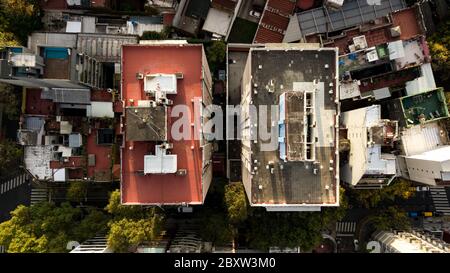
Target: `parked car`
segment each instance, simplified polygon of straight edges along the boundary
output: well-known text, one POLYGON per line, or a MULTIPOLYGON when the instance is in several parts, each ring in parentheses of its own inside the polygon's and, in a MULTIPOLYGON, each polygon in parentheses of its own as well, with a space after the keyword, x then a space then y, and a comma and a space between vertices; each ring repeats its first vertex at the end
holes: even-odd
POLYGON ((409 217, 413 218, 417 218, 419 215, 419 213, 414 211, 410 211, 412 212, 408 212, 407 215, 409 217))
POLYGON ((430 187, 426 186, 417 186, 416 189, 416 191, 430 191, 430 187))
POLYGON ((249 13, 250 16, 254 17, 259 18, 261 17, 261 13, 257 11, 253 10, 252 9, 249 13))
POLYGON ((423 216, 426 217, 432 217, 433 216, 433 212, 428 212, 430 211, 426 212, 423 212, 423 216))

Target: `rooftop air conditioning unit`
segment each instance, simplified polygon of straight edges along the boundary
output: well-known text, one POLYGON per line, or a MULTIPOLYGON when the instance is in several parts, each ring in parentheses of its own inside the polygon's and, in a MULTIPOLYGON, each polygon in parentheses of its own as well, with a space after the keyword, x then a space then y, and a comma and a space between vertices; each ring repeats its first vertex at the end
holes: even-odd
POLYGON ((183 79, 184 77, 183 73, 182 72, 178 72, 176 73, 175 74, 177 79, 183 79))
POLYGON ((165 105, 173 105, 173 101, 169 99, 165 98, 160 99, 160 102, 165 105))
POLYGON ((353 42, 355 46, 356 50, 364 49, 368 46, 365 35, 361 35, 353 38, 353 42))
POLYGON ((400 26, 395 26, 397 27, 392 27, 390 30, 391 37, 400 37, 401 35, 401 30, 400 26))
POLYGON ((179 176, 186 176, 187 174, 187 169, 179 169, 178 171, 177 169, 176 175, 179 176))
POLYGON ((139 80, 143 80, 144 78, 144 74, 142 73, 136 73, 136 79, 139 80))
POLYGON ((144 91, 147 92, 153 93, 158 92, 168 94, 177 94, 177 78, 175 74, 150 74, 145 76, 144 83, 144 91))
POLYGON ((151 107, 152 105, 152 101, 150 100, 139 100, 137 105, 139 106, 137 107, 151 107))
POLYGON ((379 60, 379 59, 376 49, 369 51, 366 55, 367 59, 369 62, 373 62, 379 60))
POLYGON ((167 150, 168 149, 172 149, 173 148, 173 144, 171 143, 165 143, 161 145, 162 148, 167 150))

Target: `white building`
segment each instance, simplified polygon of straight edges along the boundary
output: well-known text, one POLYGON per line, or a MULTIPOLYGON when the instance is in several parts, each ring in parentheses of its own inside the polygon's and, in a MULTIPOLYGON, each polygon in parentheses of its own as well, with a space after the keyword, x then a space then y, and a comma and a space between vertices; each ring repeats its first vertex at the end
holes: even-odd
POLYGON ((450 147, 448 144, 448 137, 445 128, 438 121, 423 125, 417 125, 404 130, 401 137, 403 155, 398 157, 399 174, 403 177, 418 182, 432 186, 450 182, 450 147))
POLYGON ((419 233, 414 231, 410 232, 392 232, 382 231, 378 232, 374 235, 374 239, 381 244, 381 252, 384 253, 450 253, 450 246, 444 242, 440 240, 432 238, 428 235, 419 233))
POLYGON ((350 143, 350 150, 345 161, 341 160, 342 164, 341 175, 342 180, 354 187, 380 187, 384 185, 388 185, 396 176, 396 160, 393 154, 382 152, 382 146, 390 147, 397 138, 398 132, 398 122, 381 119, 381 109, 380 105, 373 105, 368 107, 354 110, 342 113, 341 118, 341 123, 342 129, 350 143))

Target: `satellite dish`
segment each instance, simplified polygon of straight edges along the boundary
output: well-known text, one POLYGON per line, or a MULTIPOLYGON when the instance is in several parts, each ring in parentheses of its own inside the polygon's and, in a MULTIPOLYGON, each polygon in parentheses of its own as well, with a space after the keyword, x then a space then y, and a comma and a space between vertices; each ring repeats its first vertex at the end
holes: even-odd
POLYGON ((67 243, 66 249, 68 250, 72 250, 79 246, 80 244, 79 242, 75 241, 71 241, 67 243))
POLYGON ((366 247, 368 252, 373 253, 381 253, 381 246, 379 242, 375 241, 371 241, 369 242, 368 242, 366 247))

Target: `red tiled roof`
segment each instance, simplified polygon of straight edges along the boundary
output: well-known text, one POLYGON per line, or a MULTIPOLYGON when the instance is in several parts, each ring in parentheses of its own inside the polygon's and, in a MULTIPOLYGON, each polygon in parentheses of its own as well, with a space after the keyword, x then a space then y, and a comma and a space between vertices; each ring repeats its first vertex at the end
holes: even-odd
MULTIPOLYGON (((170 152, 177 155, 177 169, 187 169, 187 175, 178 177, 174 174, 156 175, 143 175, 138 172, 144 169, 144 156, 150 154, 155 148, 155 142, 134 141, 134 142, 126 141, 122 151, 122 181, 121 187, 122 203, 129 204, 179 204, 183 202, 194 204, 199 204, 203 202, 202 185, 202 151, 198 140, 186 140, 176 141, 170 138, 170 125, 179 118, 170 118, 172 107, 179 105, 187 105, 193 113, 192 98, 202 97, 202 45, 186 45, 182 47, 175 45, 152 46, 134 45, 123 46, 122 61, 122 97, 128 107, 130 105, 129 98, 135 101, 147 99, 143 91, 141 82, 136 79, 136 72, 146 73, 164 73, 171 74, 179 72, 183 73, 183 79, 177 82, 177 95, 167 95, 173 102, 173 106, 168 108, 168 130, 169 142, 174 145, 170 152)), ((126 124, 124 124, 123 132, 126 132, 126 124)))
POLYGON ((313 7, 315 2, 314 0, 298 0, 297 3, 297 7, 303 10, 305 10, 309 9, 313 7))
POLYGON ((95 166, 87 166, 88 176, 94 180, 108 180, 106 179, 100 179, 103 177, 110 177, 111 169, 111 159, 112 147, 109 145, 97 145, 97 129, 92 127, 91 133, 90 133, 87 138, 86 148, 87 154, 95 154, 95 166))
POLYGON ((107 102, 111 102, 112 100, 112 94, 103 89, 92 89, 91 92, 91 101, 107 102))
POLYGON ((42 90, 40 89, 27 89, 26 94, 26 114, 33 115, 42 115, 46 116, 49 115, 53 115, 55 111, 55 104, 50 100, 41 99, 41 94, 42 90))
POLYGON ((80 156, 73 156, 68 158, 68 162, 54 161, 50 161, 50 167, 51 169, 70 168, 79 168, 84 166, 86 162, 84 157, 80 156))
POLYGON ((256 35, 254 41, 256 43, 277 43, 282 42, 284 36, 283 32, 286 30, 289 23, 289 16, 292 15, 296 5, 296 3, 288 0, 269 0, 261 18, 256 35))
POLYGON ((255 38, 255 43, 271 43, 282 42, 284 36, 280 33, 275 32, 267 29, 265 28, 260 27, 258 30, 257 36, 255 38))
POLYGON ((234 10, 236 6, 237 2, 236 1, 228 0, 212 0, 212 6, 220 6, 222 7, 230 10, 234 10))
MULTIPOLYGON (((385 23, 381 26, 371 26, 368 29, 367 25, 363 26, 368 30, 360 31, 358 27, 347 31, 343 37, 334 39, 331 37, 328 41, 324 41, 325 46, 330 47, 338 47, 341 55, 349 52, 348 47, 354 37, 365 35, 368 47, 372 47, 378 45, 398 40, 407 40, 419 35, 424 34, 420 27, 416 18, 415 8, 408 8, 391 14, 393 19, 392 24, 385 23), (401 32, 400 37, 392 37, 390 33, 390 28, 400 26, 401 32)), ((318 38, 317 35, 313 35, 306 38, 308 42, 317 42, 318 38)))
POLYGON ((267 6, 270 7, 280 10, 282 13, 286 14, 291 15, 294 10, 296 3, 289 0, 269 0, 267 6))
POLYGON ((163 25, 166 26, 171 26, 174 18, 175 17, 175 13, 164 13, 163 16, 163 25))
POLYGON ((401 32, 400 39, 404 40, 412 38, 417 35, 422 34, 424 34, 421 28, 418 23, 418 19, 416 18, 416 14, 415 7, 411 7, 413 8, 410 8, 399 11, 392 13, 393 20, 393 24, 396 26, 400 26, 401 32))
POLYGON ((123 111, 123 103, 120 101, 115 101, 113 105, 113 111, 116 113, 122 113, 123 111))
POLYGON ((62 10, 67 9, 67 1, 65 0, 41 0, 40 3, 41 8, 44 9, 57 9, 62 10))

